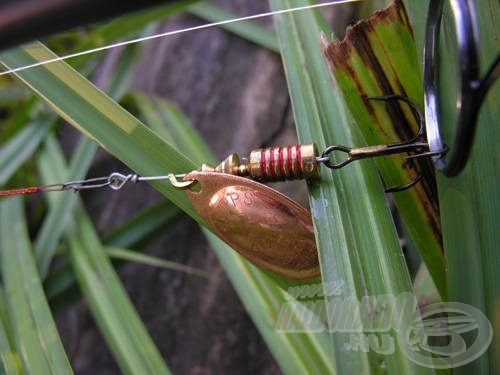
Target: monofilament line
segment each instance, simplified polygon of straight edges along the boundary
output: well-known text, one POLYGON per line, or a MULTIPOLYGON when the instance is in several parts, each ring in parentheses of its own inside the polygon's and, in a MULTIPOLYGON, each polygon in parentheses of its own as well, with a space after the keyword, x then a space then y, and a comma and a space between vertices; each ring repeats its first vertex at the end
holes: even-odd
POLYGON ((339 0, 328 2, 297 7, 274 11, 267 12, 231 19, 204 24, 192 27, 160 33, 144 37, 136 38, 111 44, 61 56, 20 67, 9 69, 0 73, 0 76, 18 72, 43 65, 68 59, 95 53, 123 46, 146 41, 180 34, 224 25, 243 21, 247 21, 271 16, 299 11, 309 9, 325 7, 338 4, 348 3, 361 1, 363 0, 339 0))

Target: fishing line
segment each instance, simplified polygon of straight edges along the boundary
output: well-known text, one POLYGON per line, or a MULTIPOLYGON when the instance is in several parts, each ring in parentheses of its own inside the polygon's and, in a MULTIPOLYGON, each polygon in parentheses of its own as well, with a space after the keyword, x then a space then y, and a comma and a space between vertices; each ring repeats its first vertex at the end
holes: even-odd
POLYGON ((309 5, 267 12, 246 16, 199 25, 182 29, 164 32, 144 37, 135 38, 94 48, 49 59, 24 66, 10 69, 0 72, 0 76, 18 72, 32 68, 52 63, 69 59, 128 45, 165 37, 216 27, 238 22, 253 20, 267 17, 275 15, 290 13, 303 10, 326 7, 331 5, 357 2, 363 0, 338 0, 322 3, 309 5))

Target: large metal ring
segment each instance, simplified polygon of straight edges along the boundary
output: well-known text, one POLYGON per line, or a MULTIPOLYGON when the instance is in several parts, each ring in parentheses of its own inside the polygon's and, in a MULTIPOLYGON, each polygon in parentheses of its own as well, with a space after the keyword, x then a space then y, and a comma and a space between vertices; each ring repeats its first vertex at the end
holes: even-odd
MULTIPOLYGON (((479 38, 473 0, 449 0, 454 19, 459 52, 460 88, 457 99, 457 117, 454 141, 447 154, 442 153, 433 157, 435 167, 448 177, 456 176, 464 167, 469 157, 473 142, 479 110, 487 92, 500 73, 500 55, 497 56, 492 66, 482 79, 479 75, 479 59, 478 54, 479 38)), ((424 92, 426 127, 427 138, 429 143, 429 151, 437 153, 446 149, 440 130, 437 74, 438 64, 439 37, 444 0, 431 0, 429 5, 424 52, 424 92)))

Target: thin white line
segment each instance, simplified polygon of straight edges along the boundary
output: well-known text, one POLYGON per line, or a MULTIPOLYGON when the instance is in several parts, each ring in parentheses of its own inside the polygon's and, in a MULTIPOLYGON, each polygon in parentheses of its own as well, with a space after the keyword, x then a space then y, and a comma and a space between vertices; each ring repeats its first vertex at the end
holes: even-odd
POLYGON ((118 47, 150 40, 179 34, 189 32, 220 26, 232 23, 257 19, 260 18, 303 10, 324 7, 336 4, 355 2, 363 0, 338 0, 328 2, 280 10, 251 15, 238 18, 220 21, 187 28, 152 35, 144 37, 136 38, 103 46, 50 59, 0 72, 0 76, 18 72, 47 64, 64 60, 89 54, 107 50, 118 47))

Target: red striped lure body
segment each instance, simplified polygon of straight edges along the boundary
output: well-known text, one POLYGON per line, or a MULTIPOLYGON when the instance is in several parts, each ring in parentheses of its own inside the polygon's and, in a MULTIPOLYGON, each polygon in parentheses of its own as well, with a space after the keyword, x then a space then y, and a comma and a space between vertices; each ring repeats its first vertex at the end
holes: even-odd
POLYGON ((319 155, 315 143, 306 144, 282 147, 275 147, 253 150, 247 158, 239 158, 237 154, 230 154, 224 161, 214 168, 206 165, 202 167, 201 171, 212 171, 231 174, 246 177, 262 182, 270 182, 301 179, 310 179, 319 178, 320 166, 318 159, 319 155))

